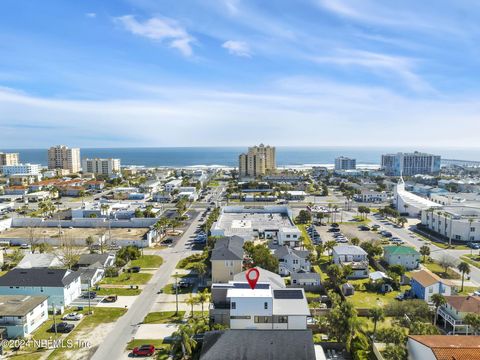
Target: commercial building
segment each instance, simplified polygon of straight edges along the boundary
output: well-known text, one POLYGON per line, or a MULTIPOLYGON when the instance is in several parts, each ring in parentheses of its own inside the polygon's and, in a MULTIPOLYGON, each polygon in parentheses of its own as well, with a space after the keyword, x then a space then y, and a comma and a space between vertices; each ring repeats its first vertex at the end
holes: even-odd
POLYGON ((384 191, 381 192, 367 189, 363 189, 359 194, 355 194, 354 197, 355 200, 360 202, 369 203, 379 203, 384 202, 388 200, 388 193, 384 191))
POLYGON ((48 296, 48 305, 50 309, 58 309, 62 312, 73 300, 79 297, 81 293, 80 274, 66 269, 56 269, 40 268, 20 269, 14 268, 0 278, 0 295, 11 295, 48 296))
POLYGON ((260 144, 261 145, 248 148, 248 152, 244 153, 239 156, 239 177, 256 177, 264 175, 275 172, 276 168, 276 153, 275 147, 267 146, 260 144))
POLYGON ((81 165, 80 160, 80 148, 69 148, 64 145, 60 145, 52 147, 48 150, 48 169, 60 169, 67 170, 71 173, 79 173, 81 165))
POLYGON ((231 281, 226 284, 212 284, 212 302, 210 308, 210 317, 213 322, 228 325, 230 329, 284 330, 305 330, 307 326, 307 316, 311 316, 304 290, 300 288, 281 288, 273 289, 269 282, 258 282, 253 290, 246 281, 240 282, 231 281))
POLYGON ((381 162, 381 166, 387 176, 413 176, 417 174, 436 174, 440 172, 441 156, 419 152, 409 153, 399 153, 394 154, 388 154, 382 155, 381 162))
POLYGON ((356 159, 342 156, 335 158, 335 170, 352 170, 356 169, 356 159))
POLYGON ((267 239, 271 239, 274 244, 293 246, 299 246, 300 242, 301 232, 295 225, 292 218, 292 211, 286 206, 268 205, 270 206, 226 206, 222 208, 219 218, 211 227, 211 236, 230 236, 237 235, 249 241, 259 238, 267 239))
POLYGON ((27 164, 7 165, 2 166, 2 173, 4 176, 17 175, 39 175, 40 173, 40 165, 36 164, 35 164, 25 163, 27 164))
POLYGON ((460 242, 480 241, 480 207, 460 206, 451 206, 439 207, 439 204, 436 208, 430 208, 423 211, 421 215, 422 225, 432 231, 449 240, 460 242))
POLYGON ((0 167, 3 166, 7 166, 18 165, 19 161, 19 154, 17 153, 5 153, 1 152, 0 155, 0 167))
POLYGON ((30 334, 46 321, 48 321, 47 296, 9 295, 2 295, 0 298, 0 328, 6 329, 6 337, 10 339, 19 338, 23 338, 30 334))
POLYGON ((459 336, 437 335, 409 335, 407 343, 408 359, 413 360, 467 360, 479 359, 480 349, 480 336, 459 336))
POLYGON ((170 181, 165 184, 165 191, 169 193, 181 187, 182 183, 182 180, 178 179, 175 179, 170 181))
POLYGON ((401 178, 399 183, 395 186, 394 191, 393 201, 396 209, 402 214, 406 214, 411 217, 420 217, 422 211, 433 208, 441 207, 442 206, 430 200, 417 195, 405 190, 405 184, 401 178))
POLYGON ((109 176, 120 173, 121 164, 120 163, 120 159, 113 158, 103 159, 97 158, 92 159, 84 159, 82 162, 82 169, 84 173, 92 173, 98 175, 102 175, 109 176))

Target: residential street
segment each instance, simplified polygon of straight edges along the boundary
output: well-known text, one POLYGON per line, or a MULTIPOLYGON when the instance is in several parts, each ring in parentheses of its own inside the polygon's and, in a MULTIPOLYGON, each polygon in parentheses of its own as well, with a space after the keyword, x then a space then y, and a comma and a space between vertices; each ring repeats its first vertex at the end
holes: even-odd
POLYGON ((153 252, 155 255, 159 255, 163 257, 164 261, 162 265, 155 273, 150 281, 124 316, 116 323, 114 328, 107 336, 105 340, 97 350, 92 358, 95 360, 103 360, 118 359, 123 356, 126 346, 138 329, 145 316, 150 312, 156 301, 157 297, 157 292, 165 286, 169 281, 171 275, 174 271, 179 260, 195 252, 184 247, 188 239, 195 234, 194 232, 199 223, 200 214, 199 212, 183 235, 178 241, 174 247, 153 252))

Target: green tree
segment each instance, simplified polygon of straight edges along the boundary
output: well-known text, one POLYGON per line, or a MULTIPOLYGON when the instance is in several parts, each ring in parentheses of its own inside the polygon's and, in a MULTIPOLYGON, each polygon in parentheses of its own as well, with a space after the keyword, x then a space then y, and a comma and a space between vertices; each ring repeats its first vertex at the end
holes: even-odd
POLYGON ((192 295, 192 293, 190 293, 188 298, 185 301, 186 304, 191 306, 191 317, 193 317, 194 313, 194 305, 198 304, 198 299, 197 297, 192 295))
POLYGON ((406 335, 404 330, 400 327, 390 327, 379 330, 377 336, 378 341, 380 341, 387 344, 391 344, 400 345, 405 343, 406 341, 406 335))
POLYGON ((404 226, 408 221, 405 217, 402 217, 398 218, 397 222, 399 226, 404 227, 404 226))
POLYGON ((204 281, 204 277, 207 271, 207 265, 203 262, 196 262, 192 264, 191 269, 198 273, 197 274, 200 278, 200 282, 202 285, 204 281))
POLYGON ((383 321, 385 318, 385 314, 383 308, 378 307, 374 307, 369 310, 369 316, 372 320, 374 324, 372 339, 375 340, 376 333, 377 329, 377 323, 383 321))
POLYGON ((297 223, 302 224, 306 224, 311 222, 311 215, 309 211, 305 210, 300 210, 299 214, 296 219, 297 223))
POLYGON ((179 326, 177 330, 172 334, 173 342, 172 352, 175 354, 175 359, 191 359, 197 344, 193 337, 195 335, 193 327, 189 324, 185 324, 179 326))
POLYGON ((464 324, 469 325, 469 328, 475 336, 476 335, 480 332, 480 315, 478 314, 473 313, 469 313, 467 314, 466 314, 463 320, 464 324))
POLYGON ((441 333, 440 332, 436 326, 429 323, 418 321, 414 321, 409 324, 409 334, 412 335, 438 335, 441 333))
POLYGON ((328 241, 327 241, 324 246, 325 246, 325 250, 329 252, 330 260, 331 262, 332 260, 332 256, 333 256, 332 252, 333 248, 337 245, 336 241, 332 240, 328 241))
POLYGON ((423 263, 425 263, 426 257, 426 256, 430 256, 430 250, 429 246, 425 245, 424 245, 420 247, 419 251, 420 253, 423 257, 423 263))
POLYGON ((462 276, 461 290, 463 293, 464 287, 464 280, 465 274, 470 274, 470 268, 469 264, 463 261, 457 266, 457 269, 461 272, 462 276))
POLYGON ((357 246, 360 244, 360 239, 357 237, 353 237, 355 238, 352 238, 350 242, 351 242, 352 245, 357 246))
POLYGON ((357 312, 352 303, 345 301, 333 307, 327 316, 329 324, 329 331, 330 335, 339 341, 345 343, 348 351, 350 350, 351 342, 355 333, 358 328, 357 312))
POLYGON ((210 299, 210 294, 208 291, 208 289, 205 289, 199 293, 197 297, 198 300, 201 305, 202 313, 202 317, 204 314, 204 303, 208 302, 210 299))
POLYGON ((439 307, 445 304, 446 304, 446 300, 444 296, 440 294, 433 294, 431 297, 431 301, 434 305, 435 309, 434 320, 434 324, 435 326, 437 321, 438 315, 438 311, 439 307))
POLYGON ((94 238, 92 236, 88 236, 85 241, 86 244, 89 249, 94 243, 94 238))
POLYGON ((393 360, 405 360, 407 357, 407 352, 404 346, 393 346, 395 345, 388 344, 382 353, 382 355, 384 359, 393 360))
POLYGON ((278 260, 270 251, 266 245, 260 244, 255 245, 251 242, 248 241, 244 243, 244 249, 247 254, 252 260, 253 266, 257 266, 262 268, 273 272, 277 272, 279 264, 278 260))

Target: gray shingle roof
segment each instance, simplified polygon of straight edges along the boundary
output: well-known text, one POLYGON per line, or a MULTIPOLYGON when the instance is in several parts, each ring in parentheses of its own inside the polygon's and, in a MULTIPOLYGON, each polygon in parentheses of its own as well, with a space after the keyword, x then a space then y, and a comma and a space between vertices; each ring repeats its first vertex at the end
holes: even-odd
POLYGON ((83 266, 81 267, 89 266, 98 262, 99 263, 103 266, 109 256, 108 252, 103 254, 82 254, 79 259, 77 263, 78 266, 83 266))
POLYGON ((333 247, 333 251, 337 253, 337 254, 346 255, 367 255, 367 254, 361 247, 352 245, 341 245, 333 247))
POLYGON ((244 252, 243 248, 244 240, 242 237, 236 236, 227 237, 221 238, 216 241, 214 249, 212 251, 211 260, 243 260, 244 252))
POLYGON ((292 273, 291 276, 292 282, 295 278, 296 280, 305 279, 314 279, 318 281, 320 281, 320 276, 318 273, 306 272, 299 272, 297 273, 292 273))
POLYGON ((54 287, 63 287, 71 283, 81 275, 77 272, 71 272, 70 270, 62 269, 35 268, 25 269, 15 269, 17 268, 11 270, 0 278, 0 286, 11 286, 54 287))
POLYGON ((276 248, 274 255, 279 259, 283 258, 289 254, 294 254, 298 256, 299 257, 304 259, 308 257, 309 251, 303 250, 293 250, 289 247, 287 246, 283 246, 277 249, 276 248))
POLYGON ((315 352, 313 343, 312 332, 309 330, 226 330, 222 331, 206 331, 200 356, 200 360, 249 360, 264 359, 287 360, 315 360, 315 352))

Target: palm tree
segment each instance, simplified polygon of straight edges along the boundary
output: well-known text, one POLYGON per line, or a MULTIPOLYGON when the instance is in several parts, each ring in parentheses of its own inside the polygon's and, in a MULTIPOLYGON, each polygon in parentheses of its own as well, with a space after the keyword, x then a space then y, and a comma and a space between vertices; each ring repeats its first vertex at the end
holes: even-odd
POLYGON ((198 301, 197 297, 193 296, 192 293, 190 293, 188 298, 185 301, 186 304, 191 306, 191 317, 193 317, 194 313, 194 304, 195 306, 198 302, 198 301))
POLYGON ((204 275, 205 275, 207 271, 207 267, 205 263, 203 262, 197 262, 193 264, 191 268, 196 271, 201 280, 200 283, 203 284, 204 280, 204 275))
POLYGON ((462 274, 462 279, 461 292, 463 292, 464 288, 464 280, 465 274, 469 274, 470 272, 470 268, 469 264, 463 261, 457 266, 457 268, 462 274))
POLYGON ((202 317, 204 313, 204 303, 209 301, 210 299, 210 294, 208 293, 208 289, 205 289, 197 295, 197 298, 201 305, 202 313, 202 317))
POLYGON ((372 338, 374 340, 376 335, 377 325, 377 323, 383 321, 385 318, 385 314, 383 308, 377 307, 373 307, 375 308, 371 308, 369 312, 369 316, 372 320, 374 323, 373 333, 372 338))
POLYGON ((435 307, 434 321, 434 325, 436 325, 437 322, 438 312, 439 307, 445 304, 446 304, 446 300, 444 296, 440 294, 434 294, 431 296, 431 300, 435 307))
POLYGON ((357 246, 359 245, 360 241, 361 240, 357 237, 355 237, 351 239, 351 244, 357 246))
POLYGON ((426 245, 424 245, 420 247, 419 251, 420 253, 423 257, 423 263, 425 263, 425 258, 430 255, 430 248, 426 245))
POLYGON ((193 337, 195 335, 192 327, 189 324, 179 325, 177 332, 176 330, 172 335, 173 340, 174 338, 173 350, 176 354, 181 351, 182 355, 182 359, 190 359, 197 344, 193 337))
POLYGON ((327 241, 324 246, 325 246, 325 250, 328 251, 330 256, 333 256, 332 251, 333 247, 337 246, 336 245, 336 241, 332 240, 328 241, 327 241))

